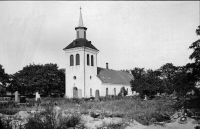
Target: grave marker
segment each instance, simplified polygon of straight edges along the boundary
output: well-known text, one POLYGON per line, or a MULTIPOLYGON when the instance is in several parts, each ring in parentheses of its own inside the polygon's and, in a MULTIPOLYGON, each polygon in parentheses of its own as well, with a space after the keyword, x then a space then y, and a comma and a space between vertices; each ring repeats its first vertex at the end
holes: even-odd
POLYGON ((99 101, 100 99, 100 97, 99 90, 96 90, 95 93, 95 101, 99 101))
POLYGON ((18 102, 19 100, 18 91, 15 91, 15 102, 18 102))

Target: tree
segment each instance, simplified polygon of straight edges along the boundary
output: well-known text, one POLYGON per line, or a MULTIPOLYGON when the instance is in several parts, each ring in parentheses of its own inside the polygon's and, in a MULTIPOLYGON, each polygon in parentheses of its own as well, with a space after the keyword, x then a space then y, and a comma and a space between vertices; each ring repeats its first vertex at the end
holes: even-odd
POLYGON ((145 71, 143 67, 142 69, 140 68, 136 68, 132 70, 133 76, 134 76, 134 80, 131 81, 131 83, 132 91, 136 91, 140 93, 140 95, 146 94, 147 95, 152 95, 158 92, 162 92, 162 87, 161 89, 162 83, 162 81, 159 76, 160 74, 160 72, 156 70, 157 71, 154 71, 150 69, 145 71))
POLYGON ((163 82, 163 88, 166 90, 164 91, 171 94, 172 93, 174 89, 174 85, 173 80, 175 76, 178 69, 178 68, 171 63, 167 63, 165 64, 162 66, 161 66, 159 70, 161 74, 161 76, 160 76, 163 82))
POLYGON ((45 95, 49 95, 53 92, 56 93, 64 93, 65 87, 65 76, 64 69, 58 69, 58 68, 57 64, 53 64, 49 63, 51 64, 39 65, 31 64, 27 66, 26 66, 21 70, 16 73, 12 76, 12 84, 10 88, 15 88, 19 90, 20 92, 20 87, 25 86, 26 88, 26 94, 28 94, 30 95, 39 90, 41 94, 45 95))
POLYGON ((134 80, 133 80, 129 83, 131 83, 131 89, 132 91, 136 91, 141 93, 142 91, 144 76, 145 72, 144 68, 138 68, 136 67, 132 70, 131 71, 132 75, 134 76, 134 80))
POLYGON ((131 71, 131 72, 135 79, 138 79, 142 77, 145 73, 145 72, 144 68, 140 68, 136 67, 132 70, 131 71))
MULTIPOLYGON (((200 39, 192 43, 189 47, 189 49, 193 49, 193 51, 191 55, 189 57, 191 60, 194 59, 194 63, 188 64, 187 63, 187 67, 191 68, 192 70, 192 74, 196 82, 200 80, 200 39)), ((200 27, 199 25, 197 30, 196 28, 196 34, 199 35, 200 35, 200 27)))
POLYGON ((0 92, 1 94, 5 94, 6 91, 6 87, 9 82, 9 75, 6 73, 5 72, 2 65, 0 63, 0 92))
POLYGON ((181 66, 183 67, 178 67, 178 69, 175 76, 173 80, 174 87, 174 91, 175 91, 180 95, 186 95, 187 92, 193 89, 194 89, 195 83, 195 82, 191 73, 187 68, 186 66, 181 66))

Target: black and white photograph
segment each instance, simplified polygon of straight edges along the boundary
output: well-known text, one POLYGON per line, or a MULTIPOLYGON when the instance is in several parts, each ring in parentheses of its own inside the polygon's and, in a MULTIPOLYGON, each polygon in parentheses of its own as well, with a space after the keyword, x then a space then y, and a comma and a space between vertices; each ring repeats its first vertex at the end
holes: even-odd
POLYGON ((0 129, 200 129, 200 1, 0 1, 0 129))

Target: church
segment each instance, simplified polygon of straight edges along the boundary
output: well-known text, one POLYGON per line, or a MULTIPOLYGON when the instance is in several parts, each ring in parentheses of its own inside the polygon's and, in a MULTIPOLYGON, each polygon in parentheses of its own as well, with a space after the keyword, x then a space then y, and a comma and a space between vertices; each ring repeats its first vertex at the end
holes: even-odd
POLYGON ((91 42, 87 40, 86 36, 86 32, 87 28, 83 25, 82 13, 80 8, 80 15, 79 20, 78 27, 75 27, 76 33, 76 39, 63 49, 65 52, 66 69, 65 74, 66 79, 65 80, 65 97, 70 98, 83 98, 94 97, 95 95, 96 90, 100 90, 99 91, 100 96, 113 95, 118 95, 118 94, 123 86, 127 91, 128 95, 132 95, 132 93, 130 85, 130 81, 134 79, 134 77, 129 73, 122 71, 118 71, 109 69, 108 63, 106 63, 106 68, 101 68, 97 66, 97 55, 99 51, 91 42))

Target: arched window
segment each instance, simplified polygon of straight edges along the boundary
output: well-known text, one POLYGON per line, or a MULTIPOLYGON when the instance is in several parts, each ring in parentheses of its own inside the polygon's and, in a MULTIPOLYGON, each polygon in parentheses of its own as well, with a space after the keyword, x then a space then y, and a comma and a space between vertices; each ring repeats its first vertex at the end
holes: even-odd
POLYGON ((74 64, 74 59, 73 55, 70 55, 70 66, 73 66, 74 64))
POLYGON ((114 94, 116 97, 116 88, 114 88, 114 94))
POLYGON ((106 96, 108 96, 108 88, 106 88, 106 96))
POLYGON ((128 94, 128 87, 127 89, 127 96, 128 94))
POLYGON ((76 54, 76 65, 80 65, 80 55, 78 54, 76 54))
POLYGON ((93 54, 92 56, 91 54, 91 66, 94 66, 93 54))
POLYGON ((87 54, 87 65, 90 65, 89 54, 87 54))

